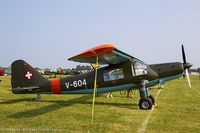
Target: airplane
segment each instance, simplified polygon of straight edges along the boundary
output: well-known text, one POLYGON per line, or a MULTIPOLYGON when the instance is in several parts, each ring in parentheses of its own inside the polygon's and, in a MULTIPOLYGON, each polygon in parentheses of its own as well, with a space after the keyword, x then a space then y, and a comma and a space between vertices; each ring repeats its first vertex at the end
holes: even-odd
POLYGON ((5 74, 5 70, 0 68, 0 76, 3 76, 5 74))
POLYGON ((17 60, 12 63, 12 79, 11 77, 12 92, 15 94, 37 94, 37 98, 33 98, 33 101, 37 101, 41 100, 40 94, 93 94, 93 109, 96 95, 100 93, 105 93, 119 91, 130 88, 135 89, 139 89, 140 98, 139 103, 139 108, 143 110, 150 110, 155 103, 155 99, 151 94, 148 87, 154 86, 158 84, 162 84, 170 80, 176 79, 180 77, 185 73, 189 83, 189 87, 191 87, 188 71, 192 64, 186 62, 186 58, 184 48, 182 44, 182 52, 183 62, 174 62, 159 64, 152 64, 148 65, 139 59, 132 56, 118 49, 115 45, 111 44, 105 44, 93 48, 86 51, 82 53, 72 57, 67 60, 74 61, 84 63, 89 63, 93 66, 93 71, 86 73, 58 79, 49 80, 43 76, 30 65, 23 60, 17 60))
POLYGON ((63 69, 59 68, 57 69, 53 68, 55 69, 47 69, 41 70, 43 69, 37 69, 40 74, 45 75, 49 75, 49 78, 56 78, 57 75, 62 75, 63 73, 63 69))

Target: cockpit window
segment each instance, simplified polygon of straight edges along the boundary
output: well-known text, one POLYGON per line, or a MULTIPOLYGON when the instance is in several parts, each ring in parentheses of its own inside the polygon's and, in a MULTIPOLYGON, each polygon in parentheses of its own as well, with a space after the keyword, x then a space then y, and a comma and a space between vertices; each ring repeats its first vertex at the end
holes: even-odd
POLYGON ((103 76, 104 74, 104 81, 111 81, 120 79, 124 78, 124 75, 122 67, 121 69, 116 69, 105 71, 104 72, 103 76))
POLYGON ((133 65, 133 69, 134 67, 133 72, 133 76, 135 76, 147 74, 147 66, 143 63, 139 62, 135 62, 133 65))

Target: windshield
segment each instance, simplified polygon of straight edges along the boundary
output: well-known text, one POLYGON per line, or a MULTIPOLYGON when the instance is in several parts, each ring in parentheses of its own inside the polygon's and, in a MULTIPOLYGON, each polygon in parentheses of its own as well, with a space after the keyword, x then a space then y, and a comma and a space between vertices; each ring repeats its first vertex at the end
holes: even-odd
POLYGON ((143 75, 147 74, 147 66, 143 63, 139 62, 135 62, 135 64, 134 62, 132 67, 133 75, 134 76, 143 75))

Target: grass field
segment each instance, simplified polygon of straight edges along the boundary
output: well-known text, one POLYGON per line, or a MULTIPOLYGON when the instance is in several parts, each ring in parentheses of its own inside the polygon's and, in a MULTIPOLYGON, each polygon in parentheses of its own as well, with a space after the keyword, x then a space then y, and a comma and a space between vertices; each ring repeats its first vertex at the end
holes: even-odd
POLYGON ((9 89, 11 88, 10 83, 10 76, 2 76, 0 84, 0 132, 74 132, 81 133, 112 132, 117 133, 138 132, 155 133, 159 132, 166 133, 193 133, 200 132, 200 81, 198 77, 192 77, 192 89, 188 88, 187 82, 183 78, 166 83, 159 96, 157 96, 157 88, 151 89, 151 93, 155 96, 157 100, 154 109, 149 111, 139 110, 138 107, 139 94, 135 91, 134 98, 128 98, 124 95, 122 95, 118 92, 113 93, 114 99, 107 99, 104 94, 97 97, 95 105, 95 111, 94 124, 91 124, 92 95, 42 95, 43 100, 40 102, 31 102, 31 98, 35 97, 35 95, 14 95, 9 89))

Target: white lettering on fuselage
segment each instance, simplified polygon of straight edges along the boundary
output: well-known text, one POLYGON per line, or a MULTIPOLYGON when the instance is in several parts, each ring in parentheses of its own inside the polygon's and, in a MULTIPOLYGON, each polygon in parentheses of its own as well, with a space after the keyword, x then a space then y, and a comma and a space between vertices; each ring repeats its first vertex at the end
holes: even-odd
POLYGON ((71 83, 70 82, 66 82, 65 85, 68 90, 69 88, 70 87, 74 87, 75 88, 85 86, 87 85, 86 79, 82 79, 84 80, 76 80, 71 83))

